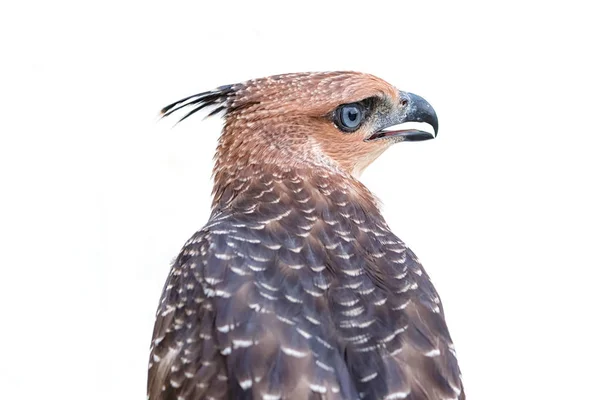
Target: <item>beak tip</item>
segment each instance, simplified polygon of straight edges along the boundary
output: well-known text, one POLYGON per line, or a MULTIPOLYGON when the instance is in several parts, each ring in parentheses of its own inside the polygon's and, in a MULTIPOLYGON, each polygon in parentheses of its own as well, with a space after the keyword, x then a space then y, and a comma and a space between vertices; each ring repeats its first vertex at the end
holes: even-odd
POLYGON ((409 101, 410 107, 407 117, 408 121, 424 122, 429 124, 433 128, 434 134, 433 133, 434 138, 437 137, 438 131, 438 120, 437 115, 433 107, 422 97, 412 93, 406 93, 406 97, 407 97, 409 101))

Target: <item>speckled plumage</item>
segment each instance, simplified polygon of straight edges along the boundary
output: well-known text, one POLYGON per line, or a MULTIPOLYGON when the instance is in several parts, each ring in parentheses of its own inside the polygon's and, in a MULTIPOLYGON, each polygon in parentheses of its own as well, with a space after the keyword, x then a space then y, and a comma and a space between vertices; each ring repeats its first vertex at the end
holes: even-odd
MULTIPOLYGON (((365 143, 362 137, 378 123, 371 120, 356 139, 332 126, 329 113, 338 105, 374 96, 382 99, 377 112, 382 113, 398 98, 395 88, 372 76, 357 73, 285 74, 225 87, 186 99, 183 105, 192 109, 210 104, 225 112, 225 125, 217 153, 213 211, 208 223, 186 243, 170 271, 159 306, 150 355, 148 394, 150 400, 243 399, 464 399, 460 373, 439 297, 415 255, 389 229, 372 194, 355 178, 358 169, 363 169, 391 143, 365 143)), ((167 114, 178 107, 178 102, 164 109, 167 114)))

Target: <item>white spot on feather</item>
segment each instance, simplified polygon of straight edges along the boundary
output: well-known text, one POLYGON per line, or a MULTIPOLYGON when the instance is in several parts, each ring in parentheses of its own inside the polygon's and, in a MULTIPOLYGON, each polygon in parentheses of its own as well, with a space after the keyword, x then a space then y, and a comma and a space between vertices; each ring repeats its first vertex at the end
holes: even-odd
POLYGON ((436 348, 424 353, 424 355, 428 357, 432 357, 439 356, 440 354, 440 350, 436 348))
POLYGON ((372 372, 374 373, 365 376, 361 378, 360 377, 360 381, 364 383, 367 382, 368 382, 376 378, 378 374, 378 372, 372 372))
POLYGON ((322 393, 322 394, 326 393, 326 387, 321 385, 311 383, 310 386, 309 384, 311 390, 315 392, 322 393))
POLYGON ((281 395, 277 394, 270 394, 266 393, 262 395, 262 399, 265 400, 279 400, 281 399, 281 395))
POLYGON ((251 346, 255 343, 251 340, 234 339, 232 342, 233 343, 233 347, 234 349, 241 348, 246 348, 251 346))
POLYGON ((252 380, 250 379, 246 379, 239 382, 240 387, 244 390, 249 389, 251 386, 252 388, 252 380))
POLYGON ((384 400, 388 400, 403 399, 407 397, 410 393, 410 390, 406 390, 408 391, 400 391, 394 392, 389 394, 384 397, 384 400))
POLYGON ((281 349, 284 354, 297 358, 303 358, 307 356, 308 354, 308 352, 304 352, 296 350, 292 348, 282 346, 281 349))

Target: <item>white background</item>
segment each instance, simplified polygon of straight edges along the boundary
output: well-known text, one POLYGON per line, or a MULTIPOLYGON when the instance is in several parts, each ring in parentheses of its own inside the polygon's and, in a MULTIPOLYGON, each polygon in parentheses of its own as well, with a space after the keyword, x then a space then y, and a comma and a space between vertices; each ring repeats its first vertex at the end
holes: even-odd
POLYGON ((0 155, 1 193, 0 336, 0 396, 4 399, 145 399, 147 356, 156 307, 169 264, 187 238, 204 224, 209 213, 212 158, 221 122, 194 117, 172 129, 175 120, 157 121, 159 108, 182 97, 221 85, 277 73, 328 70, 357 70, 376 74, 400 88, 422 95, 437 109, 441 131, 435 141, 395 145, 366 171, 362 181, 385 202, 384 213, 394 231, 417 252, 442 295, 469 399, 598 399, 598 303, 600 257, 599 172, 599 12, 588 2, 439 2, 393 1, 275 3, 115 1, 91 2, 42 1, 4 2, 0 11, 0 155))

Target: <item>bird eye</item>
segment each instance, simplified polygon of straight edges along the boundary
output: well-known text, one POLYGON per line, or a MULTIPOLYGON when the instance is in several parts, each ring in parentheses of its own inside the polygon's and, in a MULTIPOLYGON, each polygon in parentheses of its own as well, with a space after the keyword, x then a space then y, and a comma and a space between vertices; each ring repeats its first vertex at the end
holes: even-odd
POLYGON ((335 115, 336 125, 344 131, 349 132, 355 131, 360 126, 363 121, 364 115, 364 110, 362 104, 354 103, 350 104, 343 105, 337 108, 335 115))

